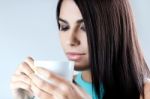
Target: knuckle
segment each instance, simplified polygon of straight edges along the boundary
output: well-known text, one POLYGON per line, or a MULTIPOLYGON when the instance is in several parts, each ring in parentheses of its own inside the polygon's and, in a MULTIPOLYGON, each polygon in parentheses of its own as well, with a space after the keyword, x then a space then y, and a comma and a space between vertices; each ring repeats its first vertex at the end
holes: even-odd
POLYGON ((26 62, 22 62, 20 66, 20 70, 21 69, 27 68, 28 64, 26 62))
POLYGON ((23 66, 25 67, 29 65, 28 64, 27 62, 23 62, 22 65, 23 66))
POLYGON ((64 93, 64 95, 66 95, 70 92, 70 88, 63 84, 62 86, 61 84, 61 87, 64 93))
POLYGON ((21 78, 26 81, 28 80, 28 77, 24 75, 21 75, 21 78))

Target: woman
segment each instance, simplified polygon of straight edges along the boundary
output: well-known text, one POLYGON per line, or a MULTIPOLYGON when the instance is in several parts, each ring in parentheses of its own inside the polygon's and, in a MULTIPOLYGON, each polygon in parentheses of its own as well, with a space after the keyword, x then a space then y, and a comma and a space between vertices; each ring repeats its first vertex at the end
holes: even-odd
POLYGON ((59 0, 57 11, 57 16, 58 26, 60 31, 60 35, 61 43, 65 53, 69 60, 75 61, 75 69, 82 72, 75 76, 73 82, 69 82, 53 73, 50 72, 45 69, 41 68, 37 68, 37 70, 40 74, 45 75, 47 78, 55 80, 55 84, 50 84, 40 79, 34 74, 33 69, 33 64, 34 60, 30 57, 25 60, 19 67, 16 71, 12 78, 11 86, 12 88, 13 94, 16 99, 31 99, 33 95, 37 96, 41 99, 105 99, 150 99, 150 84, 144 80, 150 73, 140 48, 137 38, 130 6, 128 0, 64 0, 59 0))

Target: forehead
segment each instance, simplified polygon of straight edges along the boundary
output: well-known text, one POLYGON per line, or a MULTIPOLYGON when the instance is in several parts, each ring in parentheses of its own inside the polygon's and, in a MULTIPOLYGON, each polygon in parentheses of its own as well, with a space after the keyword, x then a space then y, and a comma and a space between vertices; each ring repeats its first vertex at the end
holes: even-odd
POLYGON ((82 19, 82 16, 80 11, 78 7, 74 1, 75 0, 63 0, 60 11, 60 16, 59 17, 66 20, 71 21, 75 21, 79 19, 82 19))

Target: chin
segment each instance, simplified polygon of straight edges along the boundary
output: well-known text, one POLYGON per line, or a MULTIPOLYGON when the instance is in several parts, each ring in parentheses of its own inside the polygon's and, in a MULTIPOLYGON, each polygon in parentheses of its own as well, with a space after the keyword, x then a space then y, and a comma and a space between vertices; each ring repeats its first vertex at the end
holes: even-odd
POLYGON ((83 71, 89 69, 89 66, 86 64, 78 62, 75 62, 75 67, 73 68, 77 71, 83 71))

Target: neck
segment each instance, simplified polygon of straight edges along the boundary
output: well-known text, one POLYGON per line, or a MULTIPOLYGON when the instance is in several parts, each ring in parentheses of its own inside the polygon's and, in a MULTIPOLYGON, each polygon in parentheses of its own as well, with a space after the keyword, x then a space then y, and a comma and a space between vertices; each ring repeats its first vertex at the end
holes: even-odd
POLYGON ((91 75, 91 71, 89 70, 84 70, 86 71, 82 71, 82 76, 83 80, 84 80, 91 83, 92 81, 91 75))

